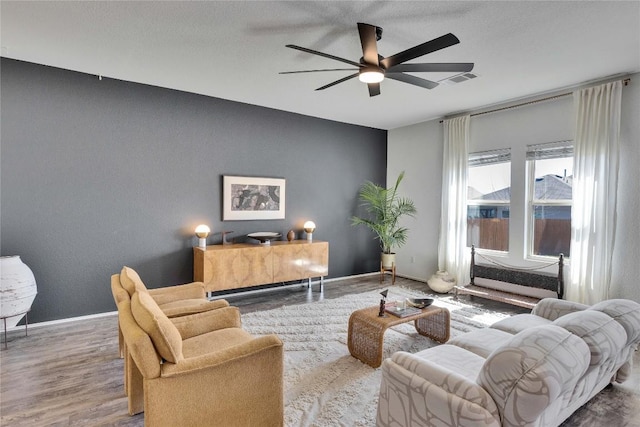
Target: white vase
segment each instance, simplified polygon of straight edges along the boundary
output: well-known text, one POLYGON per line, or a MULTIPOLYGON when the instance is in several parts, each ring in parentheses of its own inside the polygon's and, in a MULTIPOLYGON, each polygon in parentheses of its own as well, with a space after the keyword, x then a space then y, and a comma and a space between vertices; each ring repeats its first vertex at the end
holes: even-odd
POLYGON ((0 258, 1 279, 0 282, 0 318, 6 318, 6 324, 7 328, 15 327, 28 311, 29 311, 37 293, 36 281, 32 271, 27 265, 23 263, 19 256, 4 256, 0 258))
POLYGON ((453 276, 449 275, 447 271, 438 271, 428 279, 427 282, 431 290, 438 293, 447 293, 455 286, 456 282, 453 276))

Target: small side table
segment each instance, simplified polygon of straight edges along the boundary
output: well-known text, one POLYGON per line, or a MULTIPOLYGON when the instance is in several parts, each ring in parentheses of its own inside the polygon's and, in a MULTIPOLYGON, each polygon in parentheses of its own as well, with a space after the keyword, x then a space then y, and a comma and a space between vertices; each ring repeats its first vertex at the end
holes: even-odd
MULTIPOLYGON (((8 348, 7 341, 7 332, 6 321, 7 317, 2 317, 4 328, 4 348, 6 349, 8 348)), ((30 311, 28 311, 24 313, 25 319, 25 336, 28 336, 28 312, 30 311)), ((23 313, 18 313, 18 314, 10 316, 11 317, 18 316, 23 313)))
POLYGON ((350 316, 348 330, 348 348, 352 356, 374 368, 378 367, 382 364, 383 350, 383 339, 385 331, 390 327, 404 323, 413 322, 418 333, 440 343, 448 341, 450 334, 450 312, 446 308, 431 305, 414 315, 402 318, 389 314, 385 317, 378 317, 379 307, 377 306, 354 311, 350 316))
POLYGON ((396 267, 394 262, 391 267, 384 267, 381 261, 380 266, 380 280, 381 284, 384 280, 386 272, 390 272, 392 276, 392 285, 395 285, 396 267))

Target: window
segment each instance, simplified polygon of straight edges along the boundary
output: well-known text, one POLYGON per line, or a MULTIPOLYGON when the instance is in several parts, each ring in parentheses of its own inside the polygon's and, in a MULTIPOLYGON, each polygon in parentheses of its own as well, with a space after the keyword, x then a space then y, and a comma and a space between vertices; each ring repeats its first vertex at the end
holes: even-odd
POLYGON ((467 246, 474 245, 478 248, 500 251, 509 251, 509 218, 510 198, 511 154, 509 148, 484 152, 472 153, 469 157, 467 207, 467 246))
POLYGON ((572 141, 561 141, 552 143, 533 145, 527 146, 528 192, 528 217, 527 226, 529 255, 557 257, 561 253, 566 256, 570 256, 572 195, 573 163, 573 148, 572 141))

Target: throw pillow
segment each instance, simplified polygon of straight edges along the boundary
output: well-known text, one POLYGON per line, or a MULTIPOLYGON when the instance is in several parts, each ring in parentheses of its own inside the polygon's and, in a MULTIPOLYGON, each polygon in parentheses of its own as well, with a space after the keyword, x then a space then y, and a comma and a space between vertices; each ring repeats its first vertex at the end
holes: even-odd
POLYGON ((124 266, 121 271, 120 278, 121 284, 129 294, 131 298, 136 291, 141 292, 147 292, 147 289, 137 272, 130 267, 124 266))
POLYGON ((132 298, 131 303, 132 313, 136 321, 140 326, 150 337, 156 349, 162 358, 168 362, 175 363, 183 359, 182 348, 182 338, 178 330, 163 312, 148 293, 144 292, 135 292, 132 298))

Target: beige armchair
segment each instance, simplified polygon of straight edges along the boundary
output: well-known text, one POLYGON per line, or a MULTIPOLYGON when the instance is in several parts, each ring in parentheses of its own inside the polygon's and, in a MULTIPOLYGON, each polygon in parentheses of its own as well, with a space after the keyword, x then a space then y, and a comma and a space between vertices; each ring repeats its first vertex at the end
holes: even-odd
MULTIPOLYGON (((208 301, 205 294, 204 285, 200 282, 148 290, 135 270, 125 266, 120 273, 111 276, 111 287, 114 298, 119 311, 122 301, 130 301, 131 296, 137 291, 148 293, 159 306, 167 317, 174 319, 179 317, 222 308, 230 306, 226 300, 208 301)), ((143 389, 142 380, 139 376, 135 377, 137 370, 132 368, 133 361, 126 348, 121 329, 119 324, 118 331, 120 357, 124 358, 124 390, 129 402, 129 411, 132 415, 143 411, 143 389)))
MULTIPOLYGON (((186 284, 153 289, 147 289, 137 272, 132 268, 124 266, 116 282, 112 279, 112 290, 117 306, 118 301, 114 287, 123 289, 127 292, 129 299, 136 291, 147 292, 153 298, 167 317, 172 318, 216 309, 229 306, 228 302, 224 300, 209 301, 206 296, 204 285, 202 282, 195 282, 186 284)), ((120 356, 124 358, 124 351, 121 331, 119 331, 119 346, 120 356)))
POLYGON ((119 302, 119 320, 128 352, 135 363, 130 364, 135 373, 132 378, 142 381, 144 389, 143 402, 146 426, 193 426, 214 425, 237 426, 283 426, 283 343, 274 335, 255 337, 241 329, 239 309, 227 307, 170 320, 147 292, 135 292, 130 301, 125 298, 119 302))
POLYGON ((146 292, 153 298, 165 315, 170 318, 193 314, 228 306, 228 302, 224 300, 208 301, 203 283, 199 282, 153 289, 147 289, 137 272, 131 268, 126 266, 122 268, 120 275, 120 282, 122 286, 128 293, 130 297, 137 291, 146 292))

